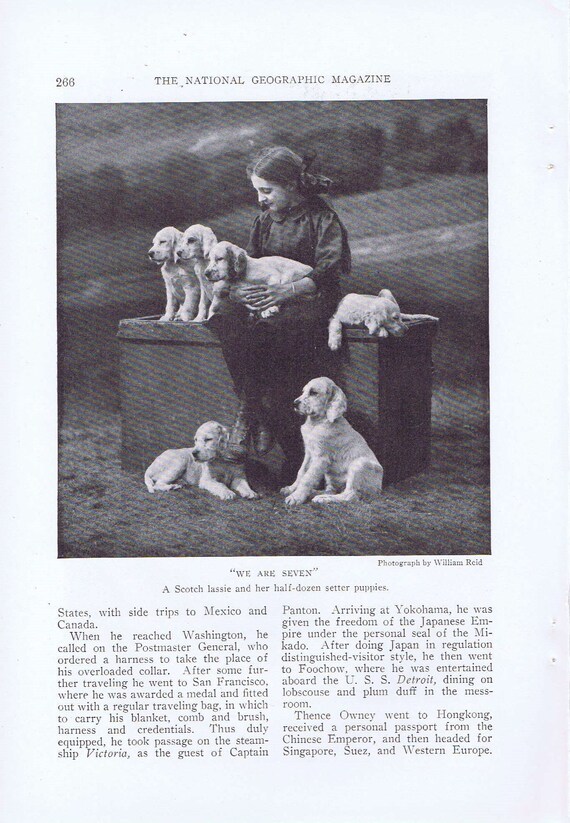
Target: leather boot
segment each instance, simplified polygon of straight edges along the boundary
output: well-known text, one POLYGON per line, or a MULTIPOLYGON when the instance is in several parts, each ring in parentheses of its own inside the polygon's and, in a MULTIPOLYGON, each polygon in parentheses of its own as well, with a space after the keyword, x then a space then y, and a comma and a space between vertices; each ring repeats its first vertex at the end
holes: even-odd
POLYGON ((250 430, 249 415, 245 401, 241 401, 231 430, 225 457, 229 460, 235 462, 244 462, 246 458, 248 449, 248 442, 250 430))
POLYGON ((257 420, 252 427, 252 439, 254 450, 258 456, 263 456, 269 452, 273 447, 275 442, 274 436, 266 423, 261 420, 257 420))

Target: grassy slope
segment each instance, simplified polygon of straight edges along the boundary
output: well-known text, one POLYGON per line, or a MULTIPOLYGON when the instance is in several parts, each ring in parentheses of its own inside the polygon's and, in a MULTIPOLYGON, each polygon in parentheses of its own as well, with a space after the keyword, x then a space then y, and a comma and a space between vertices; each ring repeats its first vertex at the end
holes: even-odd
MULTIPOLYGON (((62 554, 71 556, 269 553, 306 554, 347 553, 462 553, 488 550, 488 509, 487 406, 486 247, 479 242, 461 247, 452 231, 442 250, 437 246, 418 257, 405 255, 406 233, 462 223, 472 225, 485 218, 485 181, 477 177, 433 178, 407 189, 353 195, 335 201, 357 249, 362 238, 373 238, 364 254, 355 254, 353 275, 345 290, 367 291, 390 285, 406 311, 428 312, 442 317, 442 326, 434 355, 437 369, 434 397, 432 469, 428 472, 388 488, 380 501, 337 510, 308 505, 298 512, 286 512, 280 499, 272 494, 259 501, 225 504, 192 489, 169 495, 148 495, 140 477, 121 475, 118 464, 119 427, 116 322, 121 317, 158 313, 164 300, 159 272, 144 261, 154 227, 125 229, 96 237, 82 231, 67 237, 60 251, 60 330, 63 338, 61 461, 61 502, 62 554), (403 235, 395 249, 402 251, 391 257, 375 252, 374 238, 379 242, 395 234, 403 235)), ((211 222, 218 235, 243 243, 253 210, 244 208, 211 222)))

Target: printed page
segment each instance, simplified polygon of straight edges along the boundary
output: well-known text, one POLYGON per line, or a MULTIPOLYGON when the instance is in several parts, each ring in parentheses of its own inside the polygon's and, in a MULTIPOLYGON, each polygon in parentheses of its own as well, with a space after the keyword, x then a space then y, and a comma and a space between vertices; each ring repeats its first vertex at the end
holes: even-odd
POLYGON ((6 6, 2 56, 6 115, 2 138, 3 223, 6 227, 3 340, 6 357, 2 640, 5 654, 2 694, 2 821, 71 823, 183 823, 369 823, 537 823, 567 820, 567 394, 567 7, 559 2, 406 3, 305 4, 279 8, 251 0, 245 4, 41 4, 28 1, 6 6))

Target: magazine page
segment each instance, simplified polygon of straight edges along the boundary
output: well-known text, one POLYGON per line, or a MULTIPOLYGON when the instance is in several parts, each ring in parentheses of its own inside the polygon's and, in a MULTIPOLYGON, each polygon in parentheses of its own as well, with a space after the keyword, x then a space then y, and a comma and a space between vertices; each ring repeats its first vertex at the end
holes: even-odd
POLYGON ((71 823, 229 823, 457 823, 539 823, 567 820, 567 505, 566 287, 567 265, 567 7, 560 2, 505 0, 475 4, 339 2, 277 8, 260 3, 73 5, 26 1, 7 5, 3 41, 5 124, 2 134, 3 221, 6 226, 3 343, 6 353, 3 590, 2 821, 71 823))

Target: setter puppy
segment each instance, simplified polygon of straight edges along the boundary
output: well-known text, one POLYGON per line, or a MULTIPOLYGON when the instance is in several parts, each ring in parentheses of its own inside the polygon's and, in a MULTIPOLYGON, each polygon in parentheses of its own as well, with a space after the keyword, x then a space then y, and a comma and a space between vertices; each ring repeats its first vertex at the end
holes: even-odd
POLYGON ((235 498, 236 494, 244 498, 253 499, 258 497, 257 493, 251 489, 246 479, 243 465, 226 460, 224 456, 229 436, 228 430, 216 421, 210 421, 201 425, 196 432, 193 448, 170 449, 159 455, 147 469, 144 480, 149 492, 176 490, 182 488, 182 481, 205 490, 224 501, 235 498))
POLYGON ((197 225, 192 226, 183 233, 176 228, 170 226, 159 231, 154 238, 152 247, 148 251, 148 257, 160 266, 166 289, 167 300, 164 314, 160 317, 161 321, 181 320, 187 322, 202 322, 206 319, 212 298, 212 287, 202 275, 206 265, 206 259, 210 249, 217 241, 213 231, 207 227, 197 225))
MULTIPOLYGON (((313 269, 309 266, 281 256, 269 256, 258 258, 252 258, 247 255, 244 249, 226 241, 218 242, 211 250, 209 263, 204 273, 205 277, 212 282, 224 281, 230 284, 243 281, 249 284, 259 284, 276 285, 287 284, 303 278, 313 269)), ((279 311, 279 307, 274 306, 260 312, 261 317, 267 317, 279 311)))
POLYGON ((320 377, 312 380, 305 386, 300 397, 294 401, 295 410, 306 417, 301 430, 305 448, 305 456, 294 484, 280 490, 286 495, 285 504, 291 507, 304 503, 310 498, 316 503, 345 502, 357 499, 361 493, 379 495, 382 489, 383 469, 376 457, 362 436, 356 432, 343 416, 347 408, 346 394, 328 377, 320 377), (325 491, 312 496, 324 479, 325 491))
POLYGON ((330 349, 335 350, 339 349, 341 345, 343 325, 365 325, 370 335, 376 334, 380 337, 386 337, 390 334, 399 337, 406 333, 406 327, 403 322, 399 307, 391 291, 387 289, 382 289, 377 296, 352 293, 345 296, 340 302, 334 315, 329 322, 329 335, 328 344, 330 349))
POLYGON ((200 298, 200 284, 194 272, 194 267, 176 260, 176 245, 183 233, 175 227, 169 226, 159 231, 153 239, 153 244, 148 252, 148 257, 154 262, 160 266, 166 289, 167 300, 164 314, 160 317, 160 321, 171 321, 177 319, 188 321, 192 320, 196 314, 200 298))
POLYGON ((409 327, 423 321, 432 321, 437 319, 430 315, 401 313, 398 304, 391 291, 387 289, 382 289, 377 296, 354 293, 347 294, 340 302, 335 313, 329 322, 329 331, 328 344, 330 349, 337 350, 341 347, 343 325, 354 326, 365 326, 370 334, 385 338, 391 335, 398 337, 404 336, 409 327))
POLYGON ((209 255, 211 250, 217 242, 217 238, 211 228, 196 223, 186 229, 176 243, 175 250, 175 261, 185 267, 191 266, 200 286, 200 297, 196 316, 193 318, 194 322, 204 322, 212 313, 211 306, 213 300, 220 300, 214 293, 212 283, 205 278, 204 273, 207 266, 209 255))

